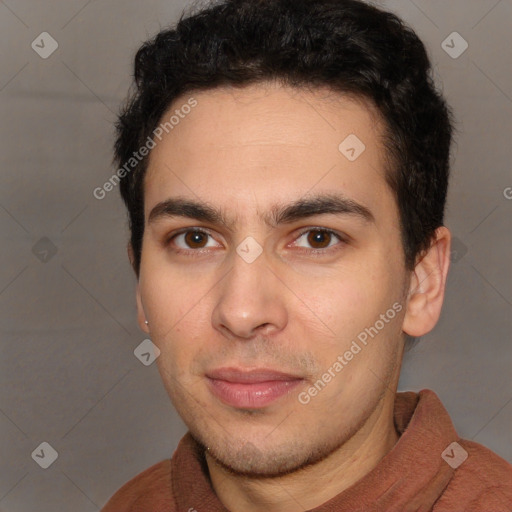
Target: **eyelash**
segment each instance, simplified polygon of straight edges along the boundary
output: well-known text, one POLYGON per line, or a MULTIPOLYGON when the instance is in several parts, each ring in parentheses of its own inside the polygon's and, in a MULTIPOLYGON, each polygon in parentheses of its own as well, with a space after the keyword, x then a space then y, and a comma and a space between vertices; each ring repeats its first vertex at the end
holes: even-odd
MULTIPOLYGON (((322 249, 308 249, 301 247, 298 248, 300 252, 304 252, 309 255, 318 256, 322 256, 340 249, 340 245, 347 243, 346 237, 330 229, 318 227, 308 227, 301 231, 298 235, 295 240, 300 239, 305 234, 314 231, 331 235, 337 238, 341 242, 333 246, 322 249)), ((166 240, 165 245, 168 246, 177 236, 191 232, 198 233, 212 237, 211 233, 201 228, 187 228, 175 233, 166 240)), ((182 254, 191 257, 199 257, 209 250, 207 249, 187 249, 176 248, 172 250, 178 254, 182 254)))

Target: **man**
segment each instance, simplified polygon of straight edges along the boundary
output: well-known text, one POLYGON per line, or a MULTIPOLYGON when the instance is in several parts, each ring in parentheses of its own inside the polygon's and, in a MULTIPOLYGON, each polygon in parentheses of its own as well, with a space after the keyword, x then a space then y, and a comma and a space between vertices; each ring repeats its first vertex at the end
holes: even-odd
POLYGON ((430 80, 430 62, 418 37, 393 15, 356 0, 226 0, 180 20, 176 28, 162 32, 141 47, 135 59, 136 92, 119 118, 115 157, 120 166, 121 192, 130 216, 129 258, 137 276, 138 322, 159 350, 158 368, 170 398, 189 430, 174 454, 128 482, 106 505, 104 512, 199 511, 274 512, 364 510, 510 510, 512 506, 512 467, 485 447, 459 438, 445 409, 432 391, 396 393, 405 342, 433 330, 441 311, 449 263, 450 231, 443 225, 451 135, 450 112, 430 80))

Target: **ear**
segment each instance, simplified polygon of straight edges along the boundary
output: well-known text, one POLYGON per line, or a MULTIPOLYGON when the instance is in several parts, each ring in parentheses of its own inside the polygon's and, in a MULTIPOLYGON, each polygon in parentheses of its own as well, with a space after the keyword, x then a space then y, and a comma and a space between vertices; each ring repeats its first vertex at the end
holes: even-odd
MULTIPOLYGON (((137 280, 136 289, 136 294, 137 316, 137 321, 141 330, 149 334, 149 328, 146 323, 146 317, 142 303, 140 291, 140 285, 139 280, 137 280)), ((130 241, 127 246, 128 257, 133 269, 134 267, 134 255, 133 248, 130 241)))
POLYGON ((424 255, 416 265, 411 278, 407 301, 406 312, 402 328, 405 333, 415 337, 423 336, 432 330, 437 323, 440 315, 444 298, 445 288, 450 261, 451 233, 446 227, 442 226, 436 230, 435 235, 430 247, 424 255))
POLYGON ((127 244, 127 252, 129 261, 132 268, 135 272, 135 260, 134 251, 131 243, 130 240, 127 244))
POLYGON ((146 323, 146 317, 142 303, 140 292, 140 285, 137 281, 136 290, 137 315, 137 321, 142 331, 149 334, 149 327, 146 323))

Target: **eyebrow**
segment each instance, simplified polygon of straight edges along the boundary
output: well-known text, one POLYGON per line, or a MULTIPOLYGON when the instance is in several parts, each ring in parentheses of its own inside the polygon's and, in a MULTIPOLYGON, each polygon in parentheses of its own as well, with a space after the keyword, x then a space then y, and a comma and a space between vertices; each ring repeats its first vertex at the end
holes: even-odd
MULTIPOLYGON (((331 194, 322 194, 297 200, 285 205, 274 205, 267 214, 262 215, 263 222, 271 227, 276 227, 282 224, 287 224, 314 216, 328 214, 353 216, 367 223, 375 223, 375 217, 369 208, 343 195, 330 193, 331 194)), ((176 197, 164 200, 153 207, 148 218, 148 225, 158 220, 164 218, 182 217, 210 223, 216 225, 223 225, 232 231, 236 223, 236 219, 228 219, 222 210, 216 208, 205 202, 176 197)))

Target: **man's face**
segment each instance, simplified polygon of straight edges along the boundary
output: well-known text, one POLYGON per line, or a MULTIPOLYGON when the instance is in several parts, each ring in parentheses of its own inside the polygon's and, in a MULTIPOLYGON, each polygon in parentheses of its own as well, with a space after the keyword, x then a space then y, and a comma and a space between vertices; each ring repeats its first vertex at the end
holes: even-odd
MULTIPOLYGON (((238 472, 274 475, 322 459, 350 439, 381 406, 384 396, 393 396, 403 346, 402 327, 408 279, 400 237, 398 208, 384 177, 385 155, 381 140, 383 127, 375 113, 367 105, 344 97, 268 85, 255 85, 233 91, 219 89, 193 94, 198 104, 153 148, 145 181, 145 225, 138 291, 139 317, 149 320, 151 338, 161 351, 157 366, 174 405, 193 435, 222 463, 238 472), (215 218, 199 219, 176 214, 176 208, 154 208, 170 198, 205 204, 221 213, 224 223, 215 218), (279 215, 287 206, 326 196, 347 199, 345 211, 327 212, 323 201, 279 215), (288 376, 271 375, 268 371, 281 372, 288 376)), ((189 98, 184 96, 174 103, 166 119, 189 98)))

